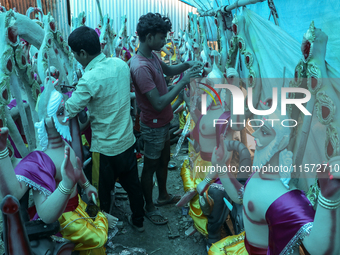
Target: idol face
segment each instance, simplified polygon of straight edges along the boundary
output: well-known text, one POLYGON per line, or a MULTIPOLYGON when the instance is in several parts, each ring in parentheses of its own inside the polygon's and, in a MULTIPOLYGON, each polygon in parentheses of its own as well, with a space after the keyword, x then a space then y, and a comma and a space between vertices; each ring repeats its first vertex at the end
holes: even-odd
POLYGON ((65 102, 66 101, 62 100, 56 113, 57 118, 59 123, 60 124, 64 126, 68 126, 69 122, 69 115, 65 107, 65 102))
POLYGON ((261 150, 270 144, 274 139, 276 135, 276 134, 275 130, 271 127, 265 124, 264 125, 256 130, 253 134, 253 135, 255 139, 256 146, 256 150, 261 150))

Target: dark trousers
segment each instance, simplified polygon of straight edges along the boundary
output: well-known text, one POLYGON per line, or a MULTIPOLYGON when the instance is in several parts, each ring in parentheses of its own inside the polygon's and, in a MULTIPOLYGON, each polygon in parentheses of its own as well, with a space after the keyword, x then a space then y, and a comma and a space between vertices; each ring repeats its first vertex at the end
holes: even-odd
POLYGON ((209 246, 218 241, 221 239, 221 228, 226 220, 229 213, 229 210, 223 199, 224 198, 228 199, 228 196, 224 189, 220 189, 216 186, 220 184, 215 185, 211 185, 208 191, 208 195, 214 200, 214 203, 213 208, 209 216, 207 216, 208 222, 207 226, 208 236, 208 242, 209 246))
POLYGON ((119 182, 127 193, 130 201, 130 206, 132 213, 132 220, 133 224, 139 227, 143 226, 144 206, 144 200, 140 181, 138 175, 137 160, 134 151, 134 145, 124 152, 115 156, 107 156, 100 153, 99 164, 99 177, 98 190, 101 209, 107 212, 110 210, 111 198, 111 192, 114 188, 117 178, 119 178, 119 182))

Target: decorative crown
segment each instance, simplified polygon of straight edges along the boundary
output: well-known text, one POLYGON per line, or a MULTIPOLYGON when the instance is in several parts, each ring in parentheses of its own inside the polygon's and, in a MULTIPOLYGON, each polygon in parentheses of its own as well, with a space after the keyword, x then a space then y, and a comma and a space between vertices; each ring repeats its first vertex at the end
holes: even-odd
POLYGON ((312 21, 310 25, 308 30, 307 31, 304 35, 303 37, 304 39, 309 41, 309 42, 313 43, 315 39, 315 30, 314 21, 312 21))
POLYGON ((306 33, 304 34, 303 39, 302 50, 303 56, 303 60, 306 64, 309 61, 312 55, 313 46, 315 38, 315 30, 314 21, 312 21, 306 33))

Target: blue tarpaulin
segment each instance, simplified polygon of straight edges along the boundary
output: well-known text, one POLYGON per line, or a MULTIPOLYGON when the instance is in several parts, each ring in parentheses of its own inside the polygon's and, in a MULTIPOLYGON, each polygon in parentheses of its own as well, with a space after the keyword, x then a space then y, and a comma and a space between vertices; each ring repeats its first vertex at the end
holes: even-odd
MULTIPOLYGON (((298 42, 302 42, 303 35, 307 30, 312 20, 314 20, 316 27, 322 29, 328 36, 328 40, 326 58, 327 62, 336 69, 340 70, 340 35, 339 31, 340 23, 340 1, 336 0, 319 1, 313 0, 273 0, 279 17, 279 26, 290 35, 298 42)), ((236 0, 185 0, 188 4, 193 5, 199 9, 208 10, 223 5, 233 4, 236 0)), ((248 5, 247 8, 253 11, 262 17, 268 19, 270 15, 270 10, 268 6, 268 2, 266 1, 248 5)), ((216 40, 216 27, 211 17, 206 18, 210 20, 209 24, 211 28, 207 33, 210 40, 216 40)), ((240 6, 238 9, 238 15, 243 10, 240 6)), ((272 16, 270 21, 274 22, 272 16)), ((232 13, 235 14, 235 9, 232 13)))

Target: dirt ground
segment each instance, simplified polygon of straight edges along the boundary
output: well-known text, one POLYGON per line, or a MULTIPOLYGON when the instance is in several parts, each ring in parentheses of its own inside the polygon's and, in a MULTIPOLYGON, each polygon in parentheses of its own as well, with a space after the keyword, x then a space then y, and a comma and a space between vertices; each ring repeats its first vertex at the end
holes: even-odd
MULTIPOLYGON (((146 254, 165 255, 169 254, 178 255, 202 255, 207 254, 205 246, 205 238, 197 232, 191 236, 186 236, 185 231, 192 226, 192 218, 188 215, 183 215, 181 208, 178 208, 174 205, 166 205, 159 208, 162 214, 169 219, 169 224, 173 234, 179 234, 179 238, 171 239, 168 238, 169 230, 167 225, 155 225, 145 218, 144 225, 146 231, 143 233, 137 233, 124 219, 124 228, 113 239, 113 243, 120 244, 131 247, 137 247, 145 249, 145 253, 130 253, 133 254, 146 254)), ((186 150, 181 149, 176 161, 178 167, 174 170, 169 170, 168 179, 168 193, 175 194, 183 195, 184 193, 182 180, 180 174, 180 169, 183 162, 187 155, 186 150)), ((154 198, 157 198, 158 192, 158 188, 154 185, 154 198)), ((140 160, 138 164, 140 173, 142 168, 143 160, 140 160)), ((171 152, 175 151, 175 145, 172 145, 171 152)), ((113 252, 113 254, 120 254, 113 252)), ((109 249, 108 254, 111 252, 109 249)), ((118 204, 121 201, 117 201, 118 204)))

